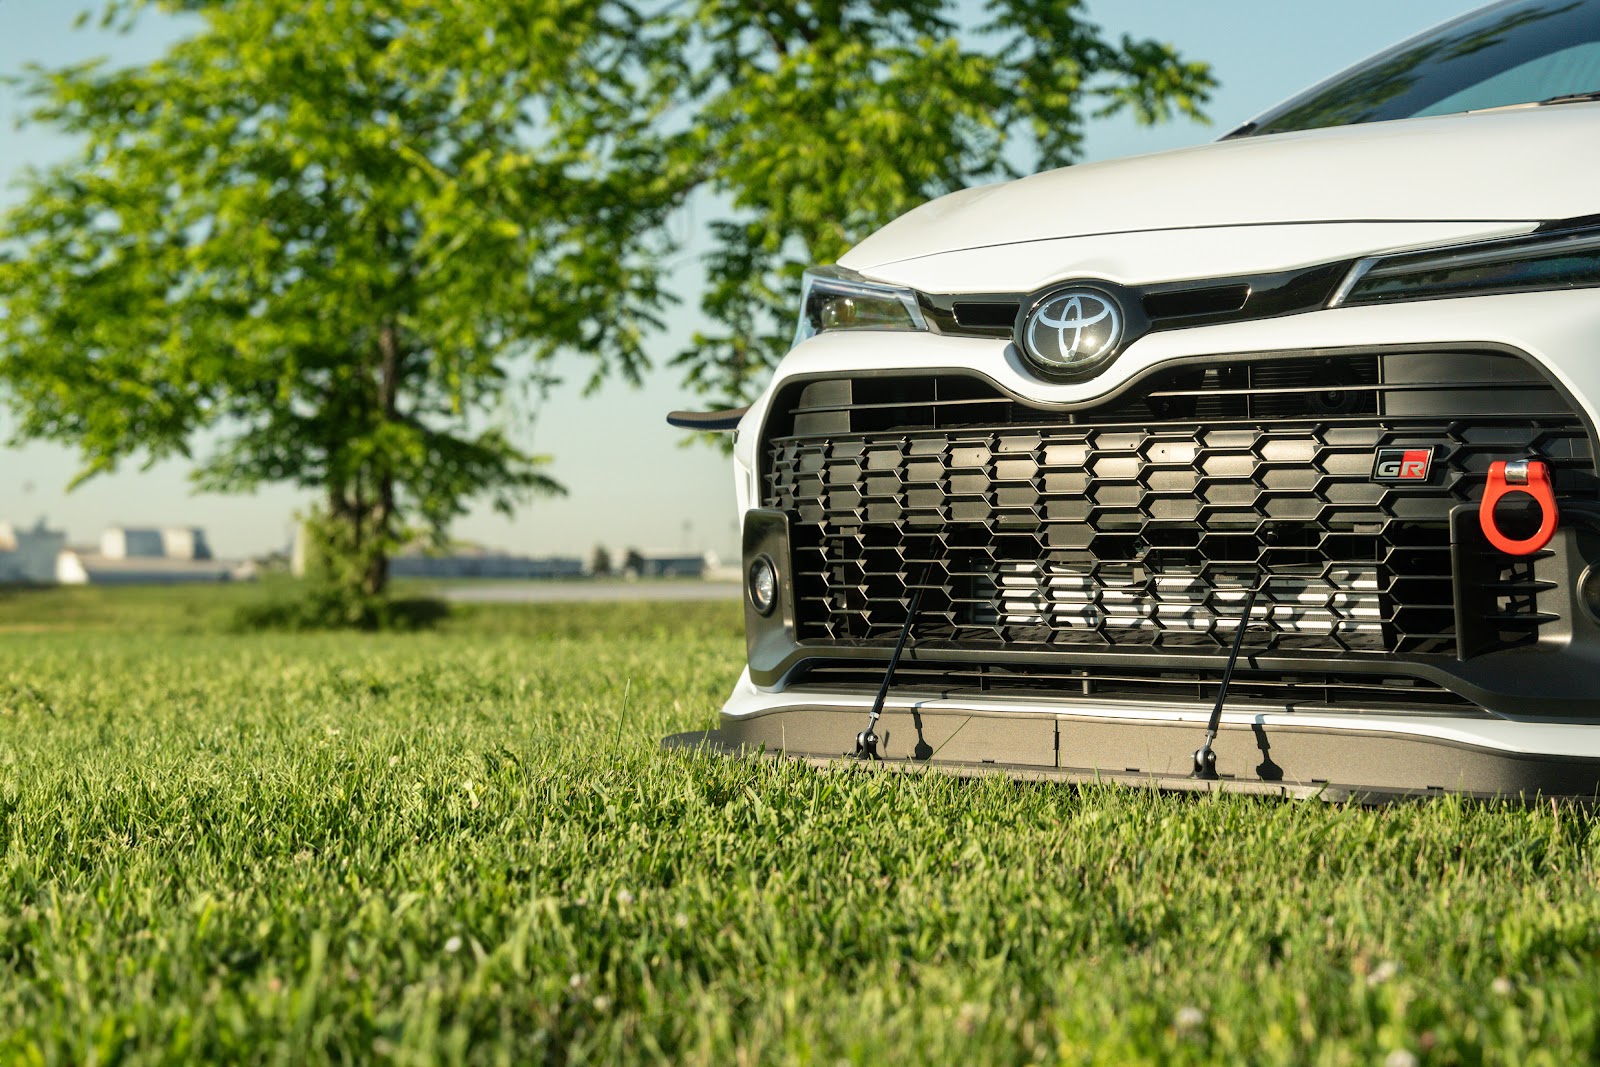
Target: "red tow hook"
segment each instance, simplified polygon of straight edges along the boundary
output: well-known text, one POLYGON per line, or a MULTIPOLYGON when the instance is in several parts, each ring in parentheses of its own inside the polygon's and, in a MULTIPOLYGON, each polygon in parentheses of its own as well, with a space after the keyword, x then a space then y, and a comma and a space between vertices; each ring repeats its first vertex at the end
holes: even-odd
POLYGON ((1509 555, 1526 556, 1541 550, 1550 542, 1557 528, 1559 516, 1547 465, 1539 460, 1525 461, 1495 461, 1490 467, 1488 480, 1479 510, 1480 525, 1485 536, 1494 547, 1509 555), (1540 506, 1542 517, 1538 531, 1530 537, 1522 540, 1509 539, 1498 527, 1495 511, 1496 506, 1503 497, 1515 493, 1524 493, 1534 498, 1540 506))

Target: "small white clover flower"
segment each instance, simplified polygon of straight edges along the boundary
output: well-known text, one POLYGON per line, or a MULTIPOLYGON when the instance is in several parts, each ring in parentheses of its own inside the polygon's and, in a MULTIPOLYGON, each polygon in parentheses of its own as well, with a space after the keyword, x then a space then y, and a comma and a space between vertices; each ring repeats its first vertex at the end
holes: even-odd
POLYGON ((1206 1013, 1201 1009, 1195 1006, 1189 1005, 1178 1009, 1174 1016, 1173 1025, 1180 1033, 1195 1031, 1204 1026, 1207 1018, 1206 1013))
POLYGON ((1383 1061, 1384 1067, 1417 1067, 1419 1062, 1417 1056, 1407 1049, 1395 1049, 1390 1052, 1383 1061))
POLYGON ((1375 986, 1389 981, 1398 975, 1400 969, 1398 963, 1386 960, 1378 964, 1367 977, 1367 985, 1375 986))
POLYGON ((454 954, 460 951, 463 946, 463 939, 459 936, 451 936, 444 944, 444 951, 449 954, 454 954))

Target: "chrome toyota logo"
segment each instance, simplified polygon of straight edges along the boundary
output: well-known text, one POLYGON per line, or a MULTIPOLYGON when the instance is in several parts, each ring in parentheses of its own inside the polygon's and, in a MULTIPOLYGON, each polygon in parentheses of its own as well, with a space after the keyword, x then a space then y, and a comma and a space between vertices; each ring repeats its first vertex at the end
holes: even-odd
POLYGON ((1062 290, 1043 298, 1033 309, 1023 323, 1021 342, 1028 355, 1044 369, 1060 372, 1079 372, 1090 369, 1114 355, 1123 337, 1124 319, 1120 307, 1109 295, 1093 289, 1075 287, 1062 290))

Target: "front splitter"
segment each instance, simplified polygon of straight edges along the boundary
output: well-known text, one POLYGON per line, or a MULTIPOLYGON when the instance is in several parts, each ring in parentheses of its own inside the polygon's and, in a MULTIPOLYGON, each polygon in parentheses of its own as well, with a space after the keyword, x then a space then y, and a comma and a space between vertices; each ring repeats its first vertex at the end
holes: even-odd
MULTIPOLYGON (((879 724, 883 760, 863 763, 848 753, 856 732, 866 723, 860 708, 790 703, 751 714, 724 716, 717 730, 674 735, 663 740, 663 747, 730 757, 758 756, 795 759, 814 766, 842 764, 885 771, 916 772, 932 770, 961 776, 1002 775, 1020 780, 1136 785, 1178 792, 1214 791, 1362 802, 1453 794, 1488 799, 1562 798, 1591 801, 1600 796, 1600 757, 1478 746, 1435 733, 1380 730, 1326 723, 1224 722, 1216 743, 1219 777, 1215 780, 1194 779, 1188 774, 1202 735, 1194 723, 1171 719, 967 710, 947 706, 889 709, 879 724)), ((1532 736, 1562 727, 1528 724, 1532 736)))

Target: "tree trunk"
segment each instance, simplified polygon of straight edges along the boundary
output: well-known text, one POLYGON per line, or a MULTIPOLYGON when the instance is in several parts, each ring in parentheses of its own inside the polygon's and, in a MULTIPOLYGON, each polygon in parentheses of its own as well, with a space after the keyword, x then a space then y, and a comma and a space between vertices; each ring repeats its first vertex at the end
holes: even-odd
MULTIPOLYGON (((389 575, 389 547, 392 541, 395 512, 395 478, 387 460, 379 458, 373 479, 376 497, 371 506, 373 545, 367 556, 363 581, 364 591, 370 596, 382 596, 387 590, 389 575)), ((378 335, 379 360, 377 401, 380 422, 387 423, 398 421, 398 397, 400 362, 400 341, 397 327, 390 321, 384 324, 378 335)))

